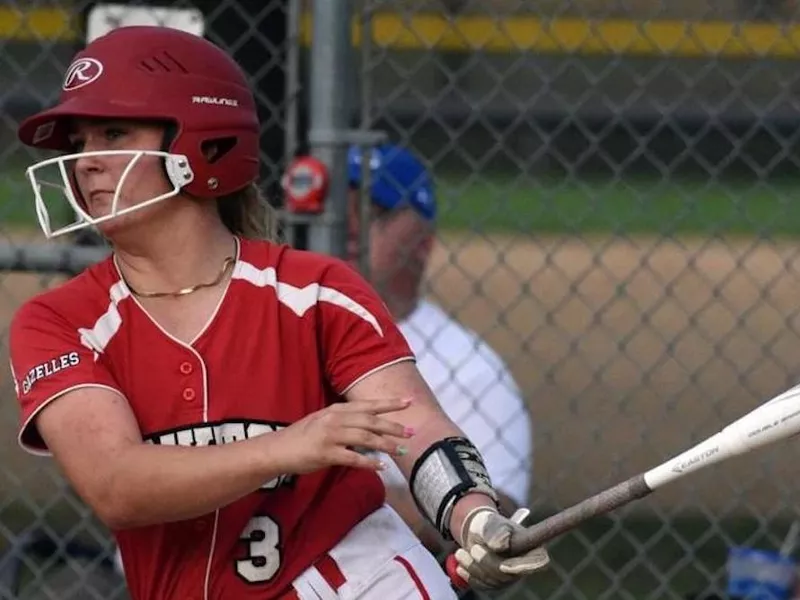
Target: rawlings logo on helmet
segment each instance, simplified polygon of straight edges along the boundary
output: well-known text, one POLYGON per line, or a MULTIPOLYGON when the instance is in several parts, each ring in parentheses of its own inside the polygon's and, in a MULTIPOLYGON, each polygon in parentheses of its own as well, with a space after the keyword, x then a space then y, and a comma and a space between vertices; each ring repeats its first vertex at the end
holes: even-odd
POLYGON ((89 84, 98 79, 103 71, 103 66, 101 62, 93 58, 81 58, 73 62, 67 70, 62 87, 63 91, 71 91, 89 84))

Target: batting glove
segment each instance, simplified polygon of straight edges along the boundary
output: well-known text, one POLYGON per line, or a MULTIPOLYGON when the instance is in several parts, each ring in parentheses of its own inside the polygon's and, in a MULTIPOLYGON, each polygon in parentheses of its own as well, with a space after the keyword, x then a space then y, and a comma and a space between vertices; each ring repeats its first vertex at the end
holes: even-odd
POLYGON ((546 548, 540 547, 517 556, 509 556, 509 544, 512 532, 523 530, 522 524, 531 512, 524 508, 518 509, 510 519, 502 516, 494 509, 482 507, 474 510, 467 515, 462 528, 462 547, 449 557, 446 564, 448 573, 457 587, 483 589, 497 589, 505 587, 520 579, 547 567, 550 561, 546 548))

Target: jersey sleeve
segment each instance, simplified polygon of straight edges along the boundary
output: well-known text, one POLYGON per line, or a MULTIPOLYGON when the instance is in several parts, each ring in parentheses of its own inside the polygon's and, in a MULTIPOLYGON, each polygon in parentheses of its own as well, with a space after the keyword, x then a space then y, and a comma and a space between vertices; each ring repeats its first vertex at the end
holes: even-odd
POLYGON ((12 320, 9 341, 11 369, 16 394, 20 407, 20 421, 19 442, 24 449, 35 454, 47 454, 47 447, 35 427, 35 418, 44 407, 67 392, 84 386, 102 386, 118 391, 118 386, 109 372, 100 361, 96 361, 93 351, 81 344, 78 328, 72 325, 53 308, 37 301, 30 301, 21 307, 12 320))
POLYGON ((414 360, 414 356, 408 344, 396 325, 385 305, 371 286, 352 268, 340 261, 335 261, 325 272, 320 283, 317 308, 319 340, 326 376, 337 394, 342 395, 361 379, 375 370, 403 360, 414 360))

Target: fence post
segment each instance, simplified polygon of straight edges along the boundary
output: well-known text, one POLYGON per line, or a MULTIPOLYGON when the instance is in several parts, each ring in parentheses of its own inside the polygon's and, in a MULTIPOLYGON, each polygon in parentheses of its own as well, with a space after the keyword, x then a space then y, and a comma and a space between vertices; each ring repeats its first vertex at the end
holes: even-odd
POLYGON ((308 138, 311 155, 322 161, 328 169, 330 176, 329 191, 324 213, 311 221, 308 234, 308 249, 340 257, 345 257, 347 238, 347 199, 348 185, 346 169, 347 144, 350 138, 348 127, 351 114, 350 110, 349 73, 351 66, 351 8, 349 2, 319 1, 313 3, 313 30, 310 56, 309 133, 308 138))

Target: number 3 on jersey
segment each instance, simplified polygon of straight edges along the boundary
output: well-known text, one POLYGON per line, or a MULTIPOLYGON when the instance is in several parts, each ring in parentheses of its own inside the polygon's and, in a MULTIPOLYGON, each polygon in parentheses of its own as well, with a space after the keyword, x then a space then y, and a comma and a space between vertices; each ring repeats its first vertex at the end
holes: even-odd
POLYGON ((249 583, 263 583, 269 581, 277 572, 281 564, 281 558, 278 546, 280 541, 280 531, 277 523, 267 516, 256 516, 249 521, 242 534, 240 540, 247 543, 248 549, 248 557, 236 561, 236 570, 239 576, 249 583))

